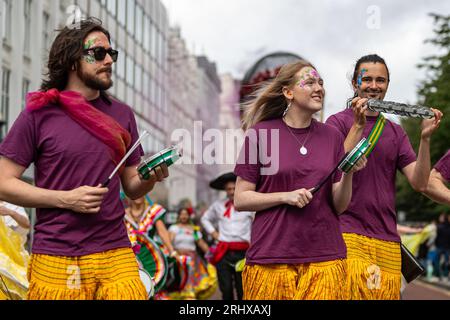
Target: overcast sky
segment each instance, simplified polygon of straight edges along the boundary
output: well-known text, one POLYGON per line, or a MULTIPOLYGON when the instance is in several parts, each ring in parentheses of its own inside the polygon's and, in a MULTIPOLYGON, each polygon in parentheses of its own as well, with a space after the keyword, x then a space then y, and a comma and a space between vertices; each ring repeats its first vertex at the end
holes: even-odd
POLYGON ((430 0, 426 1, 414 0, 397 1, 385 0, 343 0, 338 1, 328 0, 307 1, 299 0, 162 0, 167 7, 171 24, 179 26, 191 52, 198 54, 205 54, 216 63, 220 73, 230 73, 239 80, 250 66, 264 55, 277 51, 288 51, 299 55, 312 62, 318 69, 324 79, 327 92, 325 113, 326 117, 342 109, 347 98, 352 95, 349 78, 356 61, 360 56, 371 53, 377 53, 385 59, 391 72, 391 85, 385 100, 413 103, 417 101, 417 86, 425 76, 424 72, 416 67, 423 57, 436 52, 432 45, 423 42, 432 36, 433 19, 427 14, 431 12, 446 14, 450 14, 450 0, 430 0))

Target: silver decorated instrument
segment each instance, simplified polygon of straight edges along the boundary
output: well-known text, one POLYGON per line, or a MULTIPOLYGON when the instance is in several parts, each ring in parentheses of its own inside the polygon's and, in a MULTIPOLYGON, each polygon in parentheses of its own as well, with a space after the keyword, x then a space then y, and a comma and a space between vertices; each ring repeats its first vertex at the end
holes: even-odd
POLYGON ((430 119, 434 117, 433 111, 428 107, 416 105, 411 105, 407 104, 388 101, 383 101, 375 99, 370 99, 367 104, 368 105, 368 109, 375 112, 379 112, 398 115, 402 116, 420 118, 426 119, 430 119))

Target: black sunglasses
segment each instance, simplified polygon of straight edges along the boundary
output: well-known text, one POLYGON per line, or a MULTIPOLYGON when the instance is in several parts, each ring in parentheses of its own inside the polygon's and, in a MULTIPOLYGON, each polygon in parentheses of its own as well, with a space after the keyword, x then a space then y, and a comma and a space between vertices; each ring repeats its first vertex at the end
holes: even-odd
POLYGON ((96 61, 103 61, 105 58, 107 53, 108 54, 109 54, 114 62, 117 62, 118 57, 119 53, 118 51, 111 48, 107 49, 106 49, 103 47, 92 47, 94 48, 85 49, 84 52, 85 53, 93 52, 94 53, 94 57, 96 61))

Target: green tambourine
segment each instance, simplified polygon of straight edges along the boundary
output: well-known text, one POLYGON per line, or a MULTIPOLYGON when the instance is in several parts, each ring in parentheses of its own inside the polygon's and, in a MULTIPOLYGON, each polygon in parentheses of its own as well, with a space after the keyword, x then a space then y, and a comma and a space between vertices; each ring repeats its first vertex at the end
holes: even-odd
POLYGON ((137 169, 139 174, 140 178, 147 181, 150 177, 150 173, 157 167, 165 163, 169 167, 177 161, 182 157, 182 153, 178 147, 174 146, 163 150, 152 156, 148 158, 143 160, 137 169))
POLYGON ((366 138, 363 138, 351 152, 343 158, 331 173, 326 177, 315 187, 311 189, 311 193, 314 194, 318 192, 323 186, 332 176, 338 169, 346 173, 348 173, 367 151, 370 148, 371 144, 366 138))
POLYGON ((340 163, 338 168, 342 171, 346 173, 348 173, 354 166, 362 157, 366 152, 370 146, 371 145, 369 141, 365 138, 363 138, 358 144, 340 163))

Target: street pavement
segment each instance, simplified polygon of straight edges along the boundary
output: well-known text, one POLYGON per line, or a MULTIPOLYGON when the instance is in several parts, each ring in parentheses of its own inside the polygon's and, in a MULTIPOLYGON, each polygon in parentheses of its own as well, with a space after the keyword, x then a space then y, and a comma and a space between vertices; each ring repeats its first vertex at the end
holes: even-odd
POLYGON ((450 290, 433 285, 420 280, 414 282, 408 285, 403 294, 402 299, 405 300, 450 300, 450 290))

